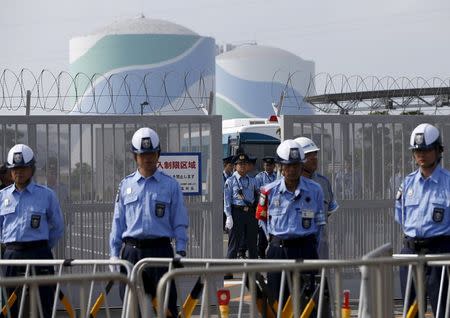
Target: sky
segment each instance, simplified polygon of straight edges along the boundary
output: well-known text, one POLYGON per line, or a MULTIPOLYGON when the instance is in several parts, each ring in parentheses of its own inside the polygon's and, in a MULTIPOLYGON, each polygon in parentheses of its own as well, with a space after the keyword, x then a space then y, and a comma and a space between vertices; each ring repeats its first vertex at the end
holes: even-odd
POLYGON ((355 0, 276 0, 168 0, 164 1, 142 0, 82 0, 72 1, 50 0, 29 1, 23 0, 0 0, 0 70, 9 69, 17 72, 24 67, 36 72, 46 69, 57 72, 69 69, 69 39, 75 36, 84 35, 118 20, 144 15, 149 18, 163 19, 180 24, 202 35, 215 37, 217 43, 243 44, 250 42, 282 48, 308 60, 314 60, 317 73, 323 73, 368 76, 418 77, 416 76, 450 78, 450 0, 379 0, 375 1, 355 0))

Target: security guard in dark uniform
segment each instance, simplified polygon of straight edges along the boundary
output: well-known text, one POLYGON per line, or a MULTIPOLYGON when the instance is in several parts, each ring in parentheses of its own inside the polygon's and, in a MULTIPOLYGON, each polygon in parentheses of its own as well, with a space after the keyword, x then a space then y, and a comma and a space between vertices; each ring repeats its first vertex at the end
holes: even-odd
MULTIPOLYGON (((140 259, 150 257, 173 258, 174 254, 171 242, 172 237, 176 239, 176 257, 186 257, 188 218, 181 189, 177 181, 156 168, 160 154, 160 146, 159 137, 155 131, 147 127, 137 130, 133 135, 131 149, 138 167, 137 171, 124 178, 120 184, 117 195, 110 237, 110 255, 112 260, 120 258, 127 260, 133 264, 137 263, 140 259)), ((149 268, 144 271, 143 278, 145 292, 155 298, 157 284, 162 275, 167 272, 167 268, 149 268)), ((176 288, 174 282, 170 288, 169 303, 169 310, 173 318, 178 316, 176 288)), ((121 293, 123 298, 124 289, 122 288, 121 293)))
MULTIPOLYGON (((3 258, 9 260, 30 259, 54 259, 51 250, 63 235, 64 231, 64 223, 58 200, 55 193, 45 186, 37 184, 32 180, 35 170, 35 157, 31 148, 23 144, 17 144, 11 148, 8 154, 7 167, 11 172, 14 183, 0 191, 0 225, 1 241, 5 244, 6 248, 3 258)), ((39 290, 44 317, 51 317, 54 295, 54 286, 41 286, 39 290)), ((18 276, 24 274, 24 266, 6 266, 4 276, 18 276)), ((36 275, 54 275, 54 268, 50 266, 35 266, 36 275)), ((17 314, 17 306, 13 306, 11 314, 14 318, 17 314)), ((13 292, 9 289, 8 293, 13 292)))
POLYGON ((257 190, 255 180, 247 175, 249 158, 247 154, 243 153, 234 156, 235 171, 231 177, 226 180, 224 192, 224 212, 227 217, 225 226, 229 231, 229 237, 227 257, 231 259, 236 258, 240 247, 245 236, 248 249, 249 257, 254 259, 257 258, 257 221, 254 217, 255 207, 255 197, 257 190))
MULTIPOLYGON (((402 227, 405 236, 402 254, 441 254, 450 253, 450 172, 441 167, 440 163, 443 150, 439 129, 429 124, 421 124, 413 130, 410 139, 410 147, 415 161, 419 168, 404 179, 396 195, 395 214, 395 219, 402 227)), ((428 267, 425 272, 426 278, 426 291, 430 299, 433 312, 436 318, 440 287, 441 267, 428 267)), ((439 309, 439 318, 444 316, 448 285, 447 275, 445 275, 444 284, 441 297, 441 305, 439 309)), ((404 297, 407 279, 407 267, 401 267, 400 274, 403 295, 404 297)), ((414 290, 410 297, 411 303, 415 298, 414 290)))
MULTIPOLYGON (((277 176, 275 172, 275 158, 271 156, 267 156, 262 158, 264 171, 257 174, 255 178, 258 189, 276 180, 277 176)), ((268 244, 266 233, 264 229, 265 225, 264 222, 259 221, 258 225, 258 254, 259 258, 263 259, 267 256, 265 254, 268 244)))
MULTIPOLYGON (((277 148, 278 161, 282 166, 284 176, 260 189, 260 196, 256 213, 256 219, 266 222, 266 229, 270 239, 267 259, 319 259, 317 250, 321 229, 325 223, 323 192, 319 184, 307 178, 301 177, 303 161, 305 157, 301 146, 293 140, 285 140, 277 148)), ((268 285, 278 299, 281 280, 281 273, 271 271, 268 275, 268 285)), ((307 276, 309 292, 313 293, 314 281, 314 272, 307 276)), ((288 299, 285 294, 284 300, 288 299)))

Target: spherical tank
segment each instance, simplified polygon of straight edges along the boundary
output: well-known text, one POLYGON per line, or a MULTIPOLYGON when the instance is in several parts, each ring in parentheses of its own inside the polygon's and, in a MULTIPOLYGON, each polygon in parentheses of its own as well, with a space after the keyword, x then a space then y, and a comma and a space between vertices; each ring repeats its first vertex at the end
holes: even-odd
POLYGON ((251 117, 257 117, 266 118, 275 113, 274 106, 280 105, 280 97, 283 95, 279 114, 313 114, 315 109, 309 104, 304 102, 303 98, 307 92, 310 79, 314 76, 314 62, 305 60, 287 51, 272 47, 256 45, 243 45, 216 57, 216 102, 215 113, 222 115, 224 119, 251 117))
POLYGON ((147 113, 167 115, 174 114, 206 114, 209 101, 210 92, 214 90, 215 64, 215 42, 213 38, 201 36, 180 25, 161 20, 149 19, 142 17, 116 22, 89 35, 76 37, 70 40, 70 72, 73 77, 76 88, 76 96, 74 97, 72 114, 132 114, 147 113))

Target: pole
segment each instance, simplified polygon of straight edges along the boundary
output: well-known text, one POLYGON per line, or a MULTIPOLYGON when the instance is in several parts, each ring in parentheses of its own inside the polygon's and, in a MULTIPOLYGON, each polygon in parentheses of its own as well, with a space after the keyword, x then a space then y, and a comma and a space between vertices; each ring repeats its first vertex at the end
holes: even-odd
POLYGON ((26 116, 29 116, 30 115, 30 111, 31 97, 31 92, 32 91, 28 90, 26 92, 26 116))

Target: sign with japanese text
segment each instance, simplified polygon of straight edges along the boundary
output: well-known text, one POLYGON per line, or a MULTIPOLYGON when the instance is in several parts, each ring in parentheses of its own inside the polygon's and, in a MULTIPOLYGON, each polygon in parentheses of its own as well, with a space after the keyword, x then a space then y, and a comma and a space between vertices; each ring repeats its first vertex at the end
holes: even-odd
POLYGON ((182 153, 161 153, 158 164, 158 168, 160 169, 177 180, 184 195, 201 195, 201 153, 193 152, 184 152, 182 153))

